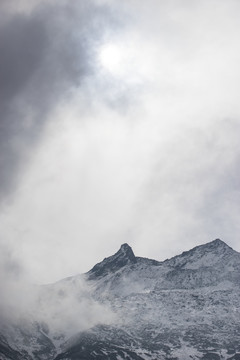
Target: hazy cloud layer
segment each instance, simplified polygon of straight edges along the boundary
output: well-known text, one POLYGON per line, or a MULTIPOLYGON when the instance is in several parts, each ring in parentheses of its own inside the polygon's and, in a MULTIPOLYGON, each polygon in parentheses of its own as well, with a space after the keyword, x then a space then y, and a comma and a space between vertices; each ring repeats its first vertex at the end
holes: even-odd
POLYGON ((23 2, 18 10, 3 3, 8 15, 1 20, 0 45, 1 50, 0 73, 5 82, 0 82, 1 100, 1 193, 12 194, 11 203, 2 205, 0 228, 3 245, 21 265, 22 272, 33 281, 48 282, 72 274, 86 271, 98 261, 116 251, 122 242, 128 242, 137 255, 153 257, 160 260, 199 244, 219 237, 239 251, 239 148, 240 118, 239 21, 240 4, 236 1, 134 1, 99 1, 70 5, 66 2, 40 2, 37 7, 23 2))

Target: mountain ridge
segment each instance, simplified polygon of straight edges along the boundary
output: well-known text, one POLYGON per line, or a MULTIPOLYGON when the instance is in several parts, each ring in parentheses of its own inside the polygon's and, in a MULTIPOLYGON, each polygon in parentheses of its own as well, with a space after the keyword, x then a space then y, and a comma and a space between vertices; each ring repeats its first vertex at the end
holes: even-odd
POLYGON ((105 258, 97 264, 91 269, 86 273, 90 280, 95 277, 99 277, 107 275, 107 272, 110 271, 115 272, 126 265, 132 265, 140 262, 155 265, 160 265, 166 263, 171 263, 176 262, 176 259, 184 258, 190 255, 194 255, 197 251, 201 252, 203 257, 206 253, 215 252, 215 256, 221 255, 227 251, 233 252, 236 254, 240 254, 230 247, 230 246, 220 239, 215 239, 215 240, 208 242, 204 244, 198 245, 187 251, 183 251, 181 254, 177 255, 165 260, 161 261, 154 259, 136 256, 135 255, 131 247, 126 243, 122 244, 117 252, 110 256, 105 258))
POLYGON ((32 315, 32 320, 26 320, 4 327, 0 326, 0 360, 7 360, 130 360, 217 360, 238 359, 240 350, 240 254, 220 239, 200 245, 164 261, 160 261, 136 256, 128 244, 124 243, 116 253, 102 260, 86 273, 64 279, 56 283, 41 287, 38 304, 44 308, 48 307, 52 309, 45 322, 41 322, 32 315), (65 319, 61 327, 54 328, 61 318, 65 319), (88 320, 83 327, 83 316, 88 320), (91 320, 92 314, 98 318, 91 320))

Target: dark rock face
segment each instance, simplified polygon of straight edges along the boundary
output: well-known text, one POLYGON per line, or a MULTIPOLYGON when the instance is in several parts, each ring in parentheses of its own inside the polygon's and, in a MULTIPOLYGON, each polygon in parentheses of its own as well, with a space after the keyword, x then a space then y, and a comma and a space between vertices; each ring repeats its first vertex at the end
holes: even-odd
MULTIPOLYGON (((22 359, 21 355, 22 354, 17 351, 13 350, 8 344, 5 340, 4 342, 4 337, 0 335, 0 356, 3 356, 7 359, 20 360, 22 359)), ((1 357, 0 358, 1 360, 1 357)))
MULTIPOLYGON (((124 360, 159 360, 163 359, 186 360, 215 360, 240 359, 240 254, 218 239, 207 244, 201 245, 163 262, 144 258, 136 257, 128 244, 123 244, 117 253, 105 259, 94 267, 84 276, 90 288, 88 298, 107 306, 114 316, 110 324, 102 323, 85 331, 76 332, 74 336, 68 337, 63 334, 57 338, 52 335, 47 326, 36 323, 28 327, 18 329, 19 338, 17 347, 6 329, 0 336, 0 360, 92 360, 97 359, 124 360)), ((74 277, 59 283, 55 294, 53 285, 49 287, 51 298, 55 296, 57 301, 61 300, 60 293, 67 297, 68 291, 74 291, 78 286, 78 277, 74 277), (71 287, 66 289, 66 283, 71 287)))
POLYGON ((31 321, 21 320, 6 326, 5 331, 7 338, 4 334, 0 334, 0 359, 3 360, 7 359, 16 360, 44 360, 53 359, 56 355, 56 349, 53 343, 50 338, 46 335, 43 325, 35 321, 31 321), (8 343, 10 339, 10 344, 8 343))
POLYGON ((136 258, 133 252, 131 247, 127 244, 126 243, 122 245, 118 252, 114 254, 114 255, 104 259, 103 261, 95 265, 87 274, 89 275, 89 279, 92 279, 104 276, 110 273, 114 273, 115 272, 126 265, 133 264, 137 262, 136 258))
POLYGON ((123 330, 109 326, 98 326, 90 332, 85 332, 80 334, 78 339, 75 344, 71 347, 64 353, 57 356, 55 360, 65 359, 68 358, 76 360, 81 359, 87 360, 92 358, 97 359, 106 359, 117 360, 120 358, 141 360, 139 359, 143 359, 131 350, 131 345, 136 341, 133 337, 123 330))

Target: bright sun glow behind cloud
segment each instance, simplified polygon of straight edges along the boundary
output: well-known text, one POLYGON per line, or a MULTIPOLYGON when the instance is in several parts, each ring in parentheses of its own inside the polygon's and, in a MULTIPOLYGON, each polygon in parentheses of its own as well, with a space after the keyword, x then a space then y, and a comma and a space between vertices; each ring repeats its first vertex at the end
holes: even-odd
POLYGON ((102 44, 98 50, 98 63, 105 76, 111 75, 110 76, 122 81, 126 84, 137 85, 141 84, 144 82, 155 79, 156 75, 153 70, 158 66, 157 59, 156 50, 150 41, 142 43, 142 39, 136 34, 129 34, 128 38, 122 35, 121 39, 112 39, 102 44), (145 56, 142 56, 144 52, 145 56))
POLYGON ((124 41, 124 39, 118 40, 107 42, 100 47, 98 57, 99 62, 100 66, 104 71, 117 78, 121 78, 125 82, 139 82, 139 78, 141 71, 142 66, 139 62, 138 49, 137 45, 132 42, 124 41))
POLYGON ((104 45, 100 51, 100 52, 99 56, 101 65, 111 72, 115 73, 116 71, 117 73, 121 71, 121 64, 123 60, 123 54, 120 47, 116 45, 110 43, 105 45, 104 45))

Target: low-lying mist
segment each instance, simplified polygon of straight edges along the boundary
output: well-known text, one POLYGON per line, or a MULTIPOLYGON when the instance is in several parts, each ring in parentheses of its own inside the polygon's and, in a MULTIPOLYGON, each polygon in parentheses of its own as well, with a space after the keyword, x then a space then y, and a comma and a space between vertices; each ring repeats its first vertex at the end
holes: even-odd
POLYGON ((35 285, 29 283, 21 277, 12 276, 1 271, 1 283, 2 285, 0 303, 0 333, 4 333, 7 328, 24 329, 27 333, 40 330, 47 334, 53 342, 60 338, 66 340, 73 335, 102 323, 107 324, 111 324, 116 320, 116 316, 108 306, 101 303, 93 298, 93 289, 85 279, 83 275, 65 279, 53 284, 41 285, 35 285))

